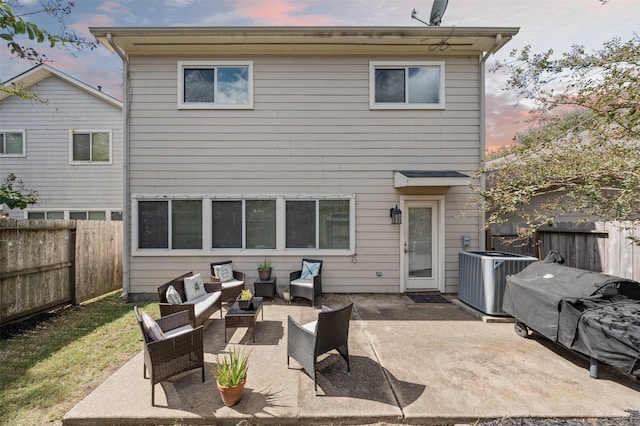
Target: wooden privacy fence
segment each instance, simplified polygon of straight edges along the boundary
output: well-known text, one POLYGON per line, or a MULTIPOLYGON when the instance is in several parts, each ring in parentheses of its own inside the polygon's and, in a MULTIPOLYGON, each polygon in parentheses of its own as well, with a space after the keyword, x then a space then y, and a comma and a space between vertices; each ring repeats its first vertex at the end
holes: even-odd
POLYGON ((118 289, 122 288, 122 221, 33 220, 2 219, 0 223, 0 325, 65 304, 76 304, 118 289))
POLYGON ((516 241, 518 224, 509 223, 497 226, 492 226, 487 232, 486 249, 502 251, 533 256, 543 259, 550 251, 555 251, 561 254, 565 260, 565 264, 569 266, 631 279, 640 281, 640 248, 630 237, 640 239, 640 230, 636 228, 632 229, 629 225, 598 222, 586 223, 556 223, 552 225, 543 227, 526 241, 516 241))

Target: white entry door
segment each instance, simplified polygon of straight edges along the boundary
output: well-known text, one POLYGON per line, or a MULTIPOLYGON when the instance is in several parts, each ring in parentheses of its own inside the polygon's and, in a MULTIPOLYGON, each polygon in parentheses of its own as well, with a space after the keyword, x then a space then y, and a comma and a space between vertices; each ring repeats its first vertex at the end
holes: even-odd
POLYGON ((438 253, 438 214, 437 209, 438 203, 434 201, 405 201, 403 210, 404 254, 404 269, 405 291, 414 291, 438 290, 438 253))

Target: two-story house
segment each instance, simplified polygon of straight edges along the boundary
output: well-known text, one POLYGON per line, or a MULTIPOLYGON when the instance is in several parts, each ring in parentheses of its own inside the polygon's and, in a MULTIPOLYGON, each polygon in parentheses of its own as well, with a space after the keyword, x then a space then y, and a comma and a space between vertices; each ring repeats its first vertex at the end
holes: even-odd
POLYGON ((124 180, 125 184, 125 291, 132 297, 155 297, 158 285, 187 271, 209 274, 209 262, 230 259, 250 280, 257 277, 256 266, 267 256, 273 263, 278 285, 287 284, 289 272, 300 268, 301 257, 321 259, 324 292, 399 292, 424 291, 457 292, 459 250, 482 247, 483 218, 471 198, 472 173, 480 166, 484 150, 484 62, 518 32, 517 28, 407 27, 333 27, 135 28, 117 27, 89 29, 104 46, 118 54, 124 62, 125 92, 124 180))
POLYGON ((40 64, 4 83, 5 87, 20 87, 37 93, 37 98, 25 99, 0 91, 0 180, 12 173, 23 182, 26 188, 37 191, 39 202, 23 211, 17 209, 9 210, 5 205, 1 214, 16 218, 51 219, 121 220, 123 200, 122 161, 122 142, 123 136, 122 102, 46 64, 40 64))

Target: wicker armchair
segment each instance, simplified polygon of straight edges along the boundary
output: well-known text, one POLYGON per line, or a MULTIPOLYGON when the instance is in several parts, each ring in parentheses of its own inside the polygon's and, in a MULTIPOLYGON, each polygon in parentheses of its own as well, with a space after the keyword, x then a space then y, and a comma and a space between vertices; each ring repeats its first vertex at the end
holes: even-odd
POLYGON ((288 315, 287 362, 288 368, 291 356, 297 361, 314 381, 314 386, 317 394, 316 368, 318 356, 334 349, 343 357, 347 364, 347 371, 350 371, 350 367, 348 347, 348 339, 349 325, 353 303, 342 308, 333 310, 324 306, 318 316, 318 320, 302 325, 295 321, 292 317, 288 315))
POLYGON ((216 266, 228 264, 232 264, 232 261, 227 261, 210 263, 211 274, 210 278, 212 283, 220 284, 222 291, 221 300, 225 301, 237 298, 245 287, 245 274, 234 269, 233 272, 234 280, 222 283, 221 283, 219 278, 216 277, 215 268, 216 266))
POLYGON ((302 259, 302 269, 290 273, 290 296, 292 301, 296 297, 301 297, 310 300, 312 303, 312 307, 315 307, 315 298, 322 295, 322 276, 321 274, 323 261, 311 259, 302 259), (304 273, 305 264, 318 264, 317 275, 310 277, 303 277, 304 273))
POLYGON ((189 321, 188 311, 183 311, 155 320, 165 335, 164 340, 151 341, 143 323, 143 320, 136 306, 134 306, 134 314, 142 332, 144 341, 144 366, 143 377, 147 379, 147 371, 151 382, 151 402, 154 406, 155 385, 180 373, 202 368, 202 381, 205 382, 205 373, 203 341, 203 327, 192 328, 189 321))

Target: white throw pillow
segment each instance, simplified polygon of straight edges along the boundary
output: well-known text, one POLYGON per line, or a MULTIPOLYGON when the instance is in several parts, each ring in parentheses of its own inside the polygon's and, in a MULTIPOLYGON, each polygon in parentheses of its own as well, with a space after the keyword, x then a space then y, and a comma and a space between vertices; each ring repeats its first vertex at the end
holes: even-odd
POLYGON ((201 296, 206 294, 206 288, 205 290, 203 279, 199 273, 189 277, 184 278, 184 282, 185 294, 188 301, 195 299, 201 296))
POLYGON ((180 295, 176 289, 171 285, 172 286, 169 286, 166 292, 166 298, 169 304, 182 304, 182 301, 180 295))
POLYGON ((230 281, 234 279, 233 273, 233 269, 232 264, 225 264, 220 266, 218 270, 218 278, 220 281, 222 283, 230 281))
POLYGON ((311 279, 314 277, 319 275, 320 267, 320 263, 316 262, 310 262, 304 261, 303 264, 301 278, 304 279, 311 279))
POLYGON ((148 334, 150 341, 157 341, 164 340, 165 336, 162 330, 155 320, 154 320, 145 312, 142 313, 143 324, 148 334))

